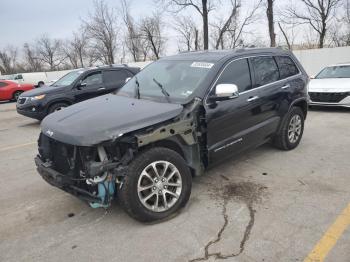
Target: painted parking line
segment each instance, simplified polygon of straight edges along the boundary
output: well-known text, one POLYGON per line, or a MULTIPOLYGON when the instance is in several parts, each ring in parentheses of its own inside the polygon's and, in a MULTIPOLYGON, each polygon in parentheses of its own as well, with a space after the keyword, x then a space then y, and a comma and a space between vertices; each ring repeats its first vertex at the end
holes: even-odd
POLYGON ((0 148, 0 152, 2 152, 10 150, 24 147, 32 145, 37 144, 37 142, 31 142, 29 143, 25 143, 11 146, 0 148))
POLYGON ((327 255, 335 245, 337 241, 350 224, 350 202, 348 205, 337 218, 335 222, 331 225, 320 240, 309 254, 305 259, 304 262, 323 262, 327 255))

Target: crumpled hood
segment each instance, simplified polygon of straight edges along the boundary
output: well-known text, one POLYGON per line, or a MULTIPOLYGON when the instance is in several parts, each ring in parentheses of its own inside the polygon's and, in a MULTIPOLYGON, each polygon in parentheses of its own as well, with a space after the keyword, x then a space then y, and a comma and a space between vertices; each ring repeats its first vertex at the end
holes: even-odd
POLYGON ((116 138, 123 134, 143 128, 175 117, 181 113, 183 106, 178 104, 162 103, 113 95, 110 94, 85 101, 71 106, 63 110, 51 114, 44 118, 41 125, 42 132, 46 135, 56 140, 69 144, 81 146, 89 146, 93 145, 116 138))
POLYGON ((308 87, 309 92, 350 92, 350 78, 330 78, 328 79, 314 79, 310 80, 308 87))

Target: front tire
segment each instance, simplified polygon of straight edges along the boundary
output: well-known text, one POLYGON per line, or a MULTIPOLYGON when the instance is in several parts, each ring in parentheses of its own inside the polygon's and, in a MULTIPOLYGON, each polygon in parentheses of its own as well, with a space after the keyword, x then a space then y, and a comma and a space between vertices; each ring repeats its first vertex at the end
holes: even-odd
POLYGON ((130 216, 142 222, 150 222, 164 219, 175 213, 181 208, 185 206, 189 199, 191 193, 192 179, 190 171, 186 164, 185 160, 176 152, 166 148, 159 147, 152 148, 139 154, 130 164, 126 175, 121 186, 117 191, 119 200, 122 206, 130 216))
POLYGON ((52 114, 51 113, 59 111, 69 106, 67 105, 69 104, 63 103, 56 103, 54 104, 49 107, 48 114, 52 114))
POLYGON ((13 101, 16 101, 16 103, 19 97, 23 92, 24 91, 17 91, 13 93, 13 101))
POLYGON ((300 107, 292 107, 282 124, 280 129, 274 140, 275 146, 283 150, 291 150, 297 147, 301 140, 303 134, 304 128, 304 114, 300 107))

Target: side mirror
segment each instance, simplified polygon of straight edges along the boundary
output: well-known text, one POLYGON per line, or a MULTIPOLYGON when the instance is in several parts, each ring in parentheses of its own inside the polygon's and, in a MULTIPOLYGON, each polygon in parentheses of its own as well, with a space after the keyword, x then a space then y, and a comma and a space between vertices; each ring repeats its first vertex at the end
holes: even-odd
POLYGON ((234 84, 218 84, 215 89, 215 95, 211 97, 211 100, 216 101, 220 101, 227 100, 235 98, 239 96, 238 87, 234 84))
POLYGON ((132 78, 130 77, 129 77, 125 79, 125 83, 126 83, 132 78))
POLYGON ((77 85, 77 89, 79 89, 80 91, 81 88, 86 86, 87 84, 88 83, 84 82, 81 80, 77 85))

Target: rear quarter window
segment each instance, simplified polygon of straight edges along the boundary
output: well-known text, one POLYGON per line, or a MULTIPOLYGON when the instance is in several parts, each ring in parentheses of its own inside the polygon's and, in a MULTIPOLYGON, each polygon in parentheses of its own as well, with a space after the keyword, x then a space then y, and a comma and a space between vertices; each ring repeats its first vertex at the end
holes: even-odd
POLYGON ((7 86, 8 84, 4 82, 0 82, 0 88, 7 86))
POLYGON ((280 79, 282 79, 295 75, 299 73, 299 71, 293 60, 290 57, 286 56, 276 56, 275 58, 279 68, 280 74, 280 79))

